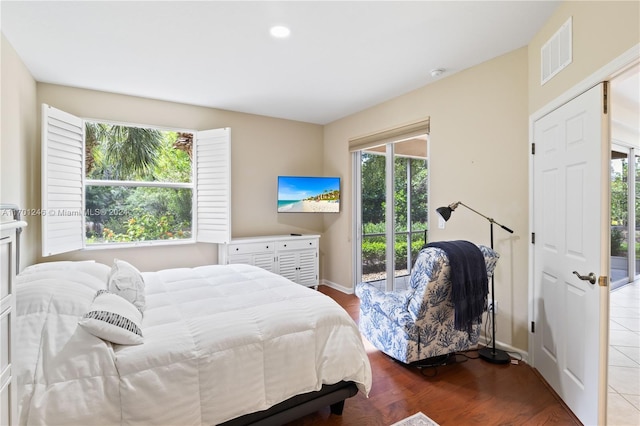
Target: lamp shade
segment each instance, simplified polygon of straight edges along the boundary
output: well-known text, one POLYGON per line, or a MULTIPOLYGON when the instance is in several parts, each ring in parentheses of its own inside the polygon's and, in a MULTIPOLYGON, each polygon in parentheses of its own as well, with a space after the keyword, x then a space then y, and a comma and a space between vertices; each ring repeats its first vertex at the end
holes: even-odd
POLYGON ((440 207, 436 209, 436 212, 445 220, 443 221, 448 221, 448 220, 450 217, 453 210, 449 207, 448 206, 446 207, 440 207))

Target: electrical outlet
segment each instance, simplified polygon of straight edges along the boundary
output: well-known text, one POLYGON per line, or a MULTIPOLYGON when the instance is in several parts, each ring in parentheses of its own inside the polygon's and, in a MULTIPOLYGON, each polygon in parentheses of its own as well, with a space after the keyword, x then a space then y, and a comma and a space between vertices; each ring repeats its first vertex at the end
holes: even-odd
POLYGON ((488 299, 487 312, 491 312, 495 309, 496 315, 498 311, 498 303, 497 301, 489 300, 488 299))

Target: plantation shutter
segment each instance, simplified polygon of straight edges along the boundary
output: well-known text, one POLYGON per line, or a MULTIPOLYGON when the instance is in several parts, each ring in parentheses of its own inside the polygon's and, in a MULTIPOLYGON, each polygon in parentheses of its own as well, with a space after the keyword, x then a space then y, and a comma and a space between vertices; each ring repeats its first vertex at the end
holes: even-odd
POLYGON ((83 180, 84 174, 84 123, 82 119, 44 104, 42 104, 42 111, 42 256, 48 256, 83 248, 84 202, 83 180))
POLYGON ((231 163, 230 128, 198 131, 196 141, 196 160, 197 164, 196 191, 197 227, 196 240, 200 242, 217 243, 229 243, 231 239, 231 163))

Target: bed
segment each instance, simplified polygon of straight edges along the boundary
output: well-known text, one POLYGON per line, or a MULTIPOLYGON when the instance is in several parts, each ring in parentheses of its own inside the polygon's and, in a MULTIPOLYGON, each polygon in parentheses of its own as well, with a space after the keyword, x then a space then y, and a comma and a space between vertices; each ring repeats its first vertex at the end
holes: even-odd
POLYGON ((97 337, 95 331, 83 323, 91 312, 103 312, 96 304, 111 285, 115 266, 90 262, 53 262, 29 266, 19 276, 17 282, 17 365, 19 424, 167 424, 196 425, 281 424, 330 404, 333 412, 340 413, 345 399, 359 391, 367 395, 371 386, 371 368, 356 325, 346 312, 329 297, 254 266, 237 264, 174 269, 142 273, 144 307, 139 325, 141 342, 119 344, 97 337))

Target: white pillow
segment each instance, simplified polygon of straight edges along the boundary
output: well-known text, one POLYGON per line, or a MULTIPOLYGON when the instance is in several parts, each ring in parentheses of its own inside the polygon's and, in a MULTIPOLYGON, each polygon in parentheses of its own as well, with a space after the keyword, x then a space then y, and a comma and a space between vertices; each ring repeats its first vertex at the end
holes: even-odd
POLYGON ((79 320, 79 325, 92 334, 100 338, 117 344, 128 345, 139 344, 143 343, 143 337, 141 329, 142 314, 135 306, 125 299, 120 296, 103 289, 97 292, 88 312, 79 320))
POLYGON ((144 312, 146 303, 145 298, 145 284, 140 271, 128 262, 114 258, 114 262, 108 280, 108 290, 124 298, 133 304, 142 312, 144 312))

